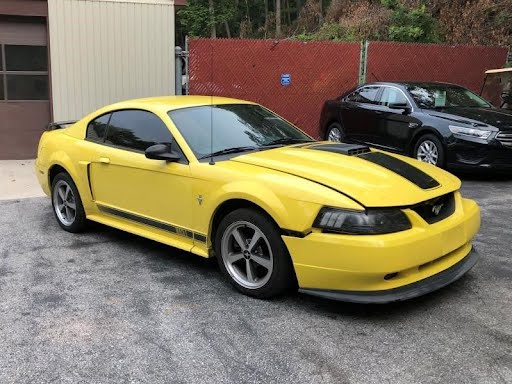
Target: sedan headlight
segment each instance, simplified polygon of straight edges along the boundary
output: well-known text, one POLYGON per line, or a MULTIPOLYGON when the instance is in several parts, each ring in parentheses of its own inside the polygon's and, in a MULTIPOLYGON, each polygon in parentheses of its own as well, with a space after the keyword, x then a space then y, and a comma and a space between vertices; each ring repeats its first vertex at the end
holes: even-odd
POLYGON ((368 235, 392 233, 406 230, 411 228, 411 224, 406 215, 400 209, 370 209, 366 211, 354 211, 335 208, 324 207, 320 211, 313 225, 316 228, 322 229, 325 232, 331 232, 345 234, 353 234, 368 235))
POLYGON ((486 130, 477 129, 473 128, 456 126, 452 125, 448 125, 450 130, 454 135, 454 136, 464 138, 471 137, 475 138, 486 139, 491 135, 492 131, 486 130))

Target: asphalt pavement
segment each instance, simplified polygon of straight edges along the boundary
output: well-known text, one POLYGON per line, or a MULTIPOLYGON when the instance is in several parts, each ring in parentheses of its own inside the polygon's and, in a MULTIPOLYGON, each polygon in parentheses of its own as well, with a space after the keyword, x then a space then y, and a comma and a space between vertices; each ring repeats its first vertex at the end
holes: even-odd
POLYGON ((512 179, 480 178, 463 182, 463 192, 478 201, 482 209, 483 224, 475 244, 482 257, 478 265, 464 278, 438 292, 404 303, 377 306, 357 305, 329 301, 297 294, 270 301, 251 299, 235 292, 224 280, 214 262, 97 224, 87 233, 75 235, 62 231, 53 218, 49 198, 0 201, 0 383, 380 383, 512 383, 512 179))

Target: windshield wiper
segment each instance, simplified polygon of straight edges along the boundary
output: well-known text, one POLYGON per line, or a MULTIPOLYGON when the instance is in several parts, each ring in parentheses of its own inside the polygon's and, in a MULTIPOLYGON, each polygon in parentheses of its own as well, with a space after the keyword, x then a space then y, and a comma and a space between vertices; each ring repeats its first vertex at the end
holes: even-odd
POLYGON ((309 139, 289 138, 280 138, 282 139, 277 139, 265 144, 264 147, 278 145, 284 144, 282 145, 301 143, 309 142, 313 142, 314 141, 309 139))
POLYGON ((210 154, 199 157, 198 160, 200 160, 208 158, 215 156, 223 155, 227 154, 243 152, 247 151, 256 150, 260 148, 253 146, 242 146, 240 147, 234 147, 221 150, 214 152, 210 154))

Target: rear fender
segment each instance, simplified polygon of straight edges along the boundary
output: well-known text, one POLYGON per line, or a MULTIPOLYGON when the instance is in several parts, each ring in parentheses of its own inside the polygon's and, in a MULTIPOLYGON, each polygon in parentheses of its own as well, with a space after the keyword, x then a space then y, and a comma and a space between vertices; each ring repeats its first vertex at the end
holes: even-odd
POLYGON ((69 155, 65 152, 60 150, 52 153, 49 159, 49 164, 47 177, 50 184, 50 170, 57 165, 65 169, 68 174, 70 175, 78 189, 82 203, 87 214, 94 209, 93 199, 91 193, 88 174, 88 162, 73 162, 69 155))

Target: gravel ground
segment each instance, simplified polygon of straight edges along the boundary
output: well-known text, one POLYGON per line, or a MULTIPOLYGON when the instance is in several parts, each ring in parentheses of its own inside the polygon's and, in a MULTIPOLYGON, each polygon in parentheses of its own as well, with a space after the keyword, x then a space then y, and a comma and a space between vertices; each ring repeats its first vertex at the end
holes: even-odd
POLYGON ((512 383, 512 258, 510 242, 512 221, 512 180, 482 178, 464 181, 463 190, 466 195, 476 199, 482 207, 483 225, 475 244, 482 257, 480 262, 467 276, 441 291, 404 303, 382 306, 366 306, 327 301, 298 294, 271 301, 260 301, 237 294, 223 279, 215 263, 132 235, 98 225, 85 234, 73 235, 60 230, 53 216, 49 198, 0 201, 0 383, 183 383, 295 383, 512 383))

